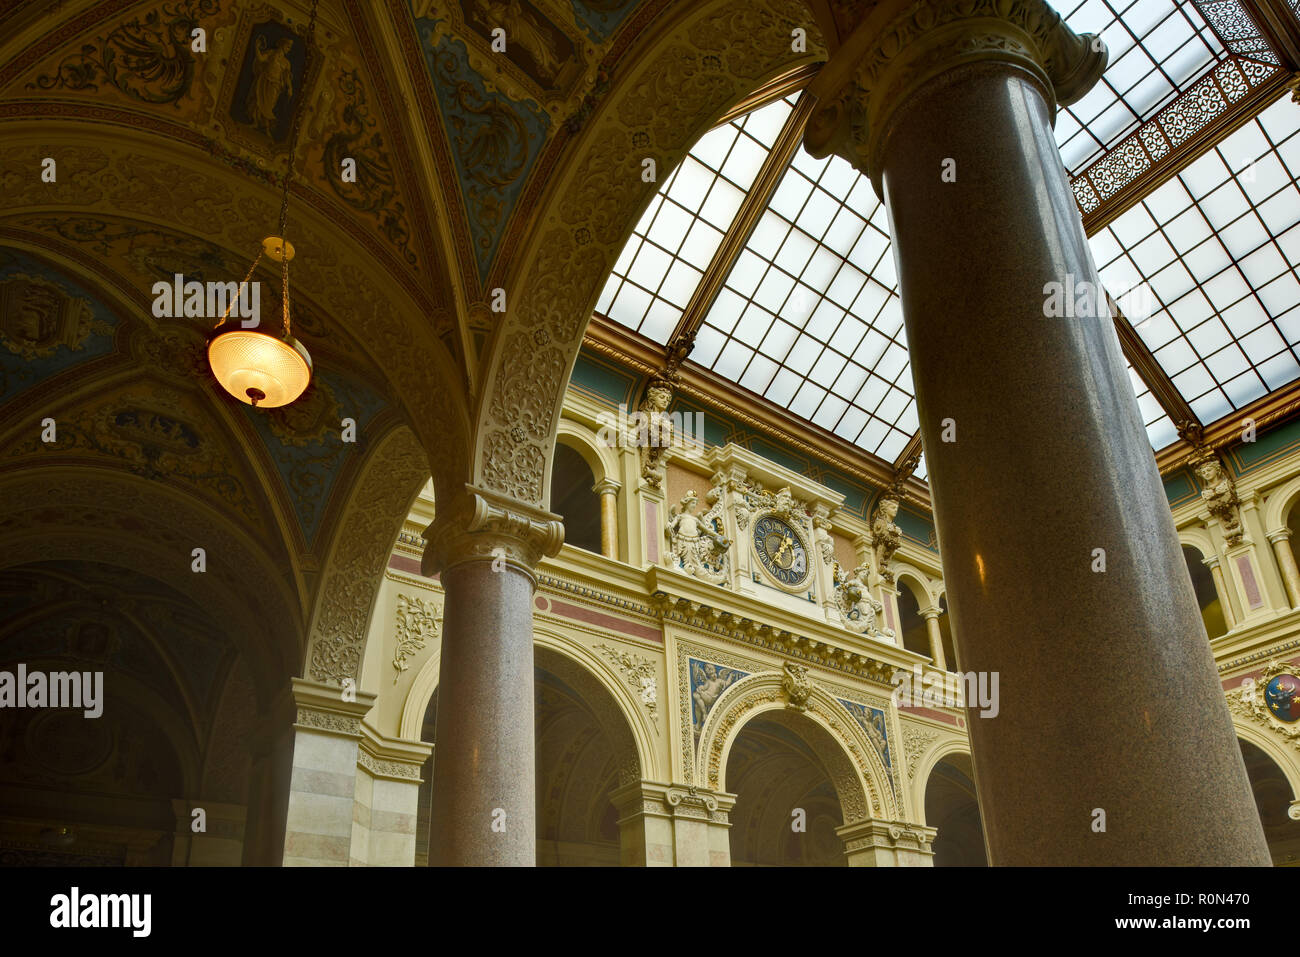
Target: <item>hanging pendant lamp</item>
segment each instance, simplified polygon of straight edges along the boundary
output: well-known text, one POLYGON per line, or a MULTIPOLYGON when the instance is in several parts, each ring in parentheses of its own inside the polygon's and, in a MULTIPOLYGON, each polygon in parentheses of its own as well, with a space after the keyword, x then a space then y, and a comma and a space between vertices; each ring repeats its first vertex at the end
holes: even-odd
MULTIPOLYGON (((283 182, 278 234, 264 239, 249 271, 215 328, 220 329, 226 322, 234 303, 242 297, 244 287, 251 279, 263 255, 281 264, 281 284, 282 336, 247 328, 230 328, 210 340, 207 352, 211 368, 220 385, 237 399, 258 408, 273 408, 289 404, 301 396, 311 381, 312 363, 306 348, 291 333, 288 269, 296 251, 286 237, 289 186, 306 97, 300 90, 301 101, 295 109, 283 182)), ((309 51, 313 40, 318 0, 312 0, 306 43, 309 51)))

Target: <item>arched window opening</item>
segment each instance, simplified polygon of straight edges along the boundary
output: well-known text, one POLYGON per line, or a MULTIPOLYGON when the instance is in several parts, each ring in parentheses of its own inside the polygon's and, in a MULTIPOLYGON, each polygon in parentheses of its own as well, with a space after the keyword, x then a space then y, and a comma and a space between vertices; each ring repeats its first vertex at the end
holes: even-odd
POLYGON ((552 475, 551 510, 562 516, 565 526, 565 542, 594 553, 601 554, 601 516, 599 495, 593 490, 596 480, 590 467, 578 451, 560 442, 556 444, 552 475))
POLYGON ((1211 569, 1205 565, 1200 551, 1191 546, 1183 545, 1182 550, 1208 636, 1212 638, 1225 634, 1228 630, 1225 618, 1211 569))

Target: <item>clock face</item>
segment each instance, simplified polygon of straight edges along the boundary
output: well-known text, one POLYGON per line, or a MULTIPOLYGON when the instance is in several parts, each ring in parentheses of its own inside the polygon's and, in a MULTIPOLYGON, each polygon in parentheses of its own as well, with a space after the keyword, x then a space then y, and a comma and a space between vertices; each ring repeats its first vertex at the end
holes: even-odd
POLYGON ((755 549, 763 569, 783 585, 791 587, 801 585, 807 580, 809 572, 806 547, 798 532, 787 523, 770 515, 760 518, 754 525, 753 537, 755 549))

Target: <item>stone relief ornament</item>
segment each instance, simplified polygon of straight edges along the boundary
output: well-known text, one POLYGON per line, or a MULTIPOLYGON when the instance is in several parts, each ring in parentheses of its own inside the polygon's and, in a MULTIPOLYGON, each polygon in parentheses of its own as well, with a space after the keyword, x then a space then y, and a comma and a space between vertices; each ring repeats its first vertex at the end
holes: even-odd
POLYGON ((884 581, 892 583, 895 575, 888 565, 901 543, 901 528, 893 522, 899 509, 900 499, 888 493, 877 504, 872 520, 871 537, 875 554, 877 570, 884 581))
POLYGON ((894 639, 894 630, 879 628, 879 617, 883 612, 883 604, 871 595, 868 585, 870 571, 869 566, 864 564, 856 567, 851 575, 846 575, 838 560, 833 560, 833 595, 844 627, 856 633, 881 638, 894 639))
POLYGON ((602 643, 594 646, 622 673, 628 684, 637 693, 648 714, 657 727, 657 680, 654 663, 649 659, 610 647, 602 643))
POLYGON ((639 435, 630 437, 630 442, 639 446, 642 482, 650 488, 661 489, 665 472, 664 454, 671 446, 674 438, 672 421, 666 412, 673 396, 673 390, 665 382, 653 381, 647 390, 645 397, 637 409, 644 414, 647 424, 647 438, 643 443, 639 435))
POLYGON ((781 682, 781 687, 791 708, 797 711, 806 711, 813 688, 806 666, 786 661, 783 665, 783 674, 781 682))
POLYGON ((1276 733, 1300 750, 1300 666, 1272 659, 1258 678, 1248 677, 1239 688, 1227 694, 1230 711, 1276 733))
POLYGON ((407 661, 425 648, 428 641, 438 639, 441 620, 432 601, 426 602, 418 597, 409 597, 399 593, 397 597, 396 624, 396 649, 392 663, 395 670, 394 685, 399 681, 401 673, 409 668, 407 661))
POLYGON ((15 272, 0 283, 0 345, 27 360, 52 356, 61 346, 76 352, 91 334, 106 335, 112 331, 108 324, 95 318, 88 299, 70 296, 56 284, 42 277, 15 272))
POLYGON ((819 552, 822 558, 823 564, 831 564, 834 559, 834 543, 831 534, 831 524, 829 519, 821 516, 815 516, 813 522, 814 531, 813 536, 819 552))
POLYGON ((1195 472, 1203 484, 1201 496, 1212 516, 1219 521, 1225 541, 1230 547, 1241 544, 1244 533, 1241 523, 1239 509, 1240 501, 1234 484, 1217 454, 1204 449, 1190 460, 1195 472))
POLYGON ((916 769, 922 756, 939 736, 937 732, 916 727, 910 724, 903 724, 903 744, 906 757, 907 776, 910 781, 915 775, 916 769))
POLYGON ((723 535, 722 509, 719 490, 715 488, 708 492, 709 510, 702 516, 695 515, 698 497, 694 490, 689 490, 678 503, 670 508, 667 531, 669 540, 668 559, 689 574, 708 582, 723 585, 730 575, 730 540, 723 535))

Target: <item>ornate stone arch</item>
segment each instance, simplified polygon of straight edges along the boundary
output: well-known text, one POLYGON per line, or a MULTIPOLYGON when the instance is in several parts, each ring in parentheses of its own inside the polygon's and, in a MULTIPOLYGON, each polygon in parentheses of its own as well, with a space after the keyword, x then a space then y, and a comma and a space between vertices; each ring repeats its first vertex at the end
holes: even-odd
POLYGON ((660 184, 702 134, 727 110, 774 77, 826 56, 817 24, 809 8, 797 0, 700 0, 675 6, 662 19, 682 11, 639 51, 639 60, 620 66, 621 75, 556 171, 523 244, 519 267, 504 284, 511 307, 490 346, 476 422, 472 468, 474 484, 537 506, 546 506, 555 433, 566 386, 585 328, 604 281, 638 218, 660 186, 642 179, 643 159, 655 159, 660 184), (800 26, 807 32, 808 52, 793 53, 790 32, 800 26))
POLYGON ((350 492, 341 519, 336 525, 313 601, 309 637, 302 664, 302 675, 315 681, 340 683, 349 678, 359 682, 369 627, 382 576, 403 521, 429 477, 428 457, 412 430, 398 426, 377 442, 350 492))
POLYGON ((725 767, 733 744, 747 721, 761 714, 772 713, 778 719, 788 714, 798 716, 792 721, 783 721, 815 751, 830 775, 847 825, 870 818, 895 820, 899 815, 899 808, 883 761, 842 705, 828 691, 813 683, 802 712, 788 703, 781 672, 770 671, 747 676, 729 687, 712 707, 701 732, 695 764, 695 784, 716 791, 725 791, 725 767), (809 723, 823 733, 810 733, 809 723))
POLYGON ((912 806, 914 815, 919 823, 925 825, 925 796, 930 776, 937 764, 946 757, 953 754, 963 754, 970 757, 971 753, 968 742, 956 736, 942 736, 933 746, 923 752, 911 783, 912 791, 912 806))
POLYGON ((1233 715, 1234 730, 1239 738, 1256 746, 1268 756, 1277 766, 1291 787, 1293 799, 1300 799, 1300 763, 1296 759, 1296 752, 1283 746, 1274 735, 1259 727, 1244 723, 1233 715))
POLYGON ((622 677, 605 662, 581 644, 565 637, 559 631, 534 627, 534 646, 551 654, 542 656, 540 664, 574 687, 595 714, 604 731, 613 739, 616 748, 622 753, 627 772, 638 774, 640 779, 659 780, 664 776, 654 743, 655 736, 645 718, 640 701, 622 677), (635 770, 630 766, 634 761, 637 766, 635 770))

